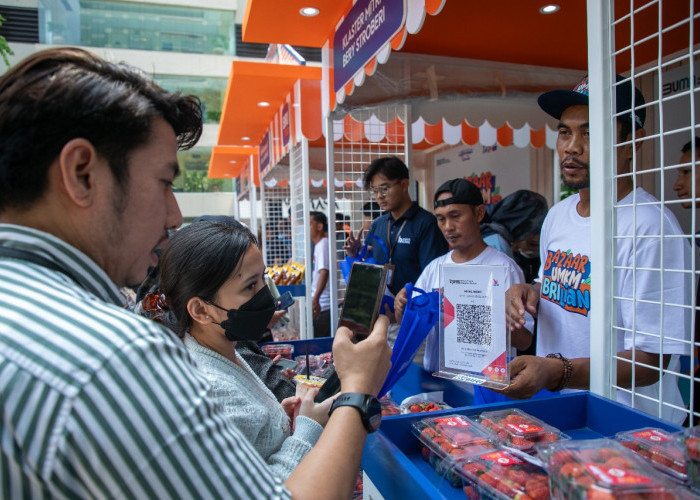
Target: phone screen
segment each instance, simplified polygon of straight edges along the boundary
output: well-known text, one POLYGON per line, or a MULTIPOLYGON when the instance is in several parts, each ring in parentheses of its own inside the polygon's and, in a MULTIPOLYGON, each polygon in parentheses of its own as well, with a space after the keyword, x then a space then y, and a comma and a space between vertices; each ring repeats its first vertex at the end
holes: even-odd
POLYGON ((284 358, 280 358, 276 363, 276 365, 280 367, 282 369, 295 369, 297 366, 297 362, 293 360, 291 360, 284 358))
POLYGON ((360 263, 355 263, 352 267, 349 278, 339 323, 340 326, 346 326, 355 333, 355 339, 361 339, 369 335, 379 311, 379 306, 383 297, 386 280, 386 269, 382 266, 360 263))

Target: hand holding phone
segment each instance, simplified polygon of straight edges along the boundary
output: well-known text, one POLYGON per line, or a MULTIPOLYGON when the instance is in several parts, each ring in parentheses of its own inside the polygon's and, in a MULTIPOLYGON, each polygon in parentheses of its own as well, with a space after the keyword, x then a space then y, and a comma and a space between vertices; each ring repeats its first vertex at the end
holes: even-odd
POLYGON ((338 326, 344 326, 353 331, 355 342, 362 340, 368 336, 372 329, 380 310, 387 279, 387 267, 359 262, 355 262, 351 269, 343 305, 338 326))
POLYGON ((276 302, 277 302, 276 310, 286 310, 294 304, 295 300, 291 292, 288 291, 283 294, 277 298, 276 302))
POLYGON ((284 370, 284 369, 288 369, 295 370, 297 366, 297 362, 293 360, 290 360, 285 358, 281 358, 274 363, 274 364, 284 370))
MULTIPOLYGON (((385 290, 387 275, 387 269, 383 266, 359 262, 355 262, 351 268, 346 293, 338 326, 345 326, 353 332, 353 342, 357 343, 369 335, 380 312, 379 310, 385 290)), ((340 379, 334 371, 321 388, 315 398, 315 402, 321 402, 337 393, 340 389, 340 379)))

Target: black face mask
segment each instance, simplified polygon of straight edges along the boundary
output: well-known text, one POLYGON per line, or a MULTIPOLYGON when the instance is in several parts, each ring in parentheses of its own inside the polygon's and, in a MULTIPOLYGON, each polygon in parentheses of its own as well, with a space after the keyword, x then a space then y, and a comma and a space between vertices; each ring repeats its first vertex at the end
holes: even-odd
POLYGON ((275 302, 268 286, 264 286, 252 298, 237 309, 225 309, 211 302, 216 307, 227 312, 228 318, 219 324, 225 331, 226 336, 230 341, 248 340, 256 342, 260 341, 264 334, 268 329, 268 325, 275 311, 275 302))

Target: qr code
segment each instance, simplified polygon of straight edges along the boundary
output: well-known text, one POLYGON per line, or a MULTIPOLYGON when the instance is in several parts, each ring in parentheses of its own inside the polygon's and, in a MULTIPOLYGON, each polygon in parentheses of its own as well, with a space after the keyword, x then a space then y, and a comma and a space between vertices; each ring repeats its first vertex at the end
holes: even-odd
POLYGON ((483 305, 456 304, 455 316, 457 327, 457 342, 482 345, 490 345, 492 336, 491 325, 491 306, 483 305))

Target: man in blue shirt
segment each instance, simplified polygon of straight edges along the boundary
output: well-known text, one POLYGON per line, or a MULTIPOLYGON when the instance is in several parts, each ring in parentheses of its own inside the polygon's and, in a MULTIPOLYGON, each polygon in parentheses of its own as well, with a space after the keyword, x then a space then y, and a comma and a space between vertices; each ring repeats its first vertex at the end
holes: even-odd
MULTIPOLYGON (((446 253, 448 249, 447 243, 438 227, 435 216, 412 201, 408 191, 410 180, 407 166, 397 157, 381 157, 372 161, 364 174, 364 184, 384 212, 381 216, 374 220, 369 228, 368 235, 374 235, 384 243, 385 249, 378 245, 372 245, 374 259, 379 263, 387 262, 395 267, 388 288, 395 296, 409 282, 415 282, 424 267, 435 258, 446 253)), ((362 229, 356 236, 351 234, 347 239, 344 248, 348 256, 355 256, 361 243, 362 229)))

